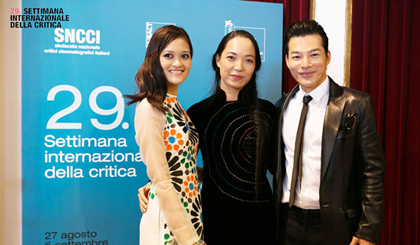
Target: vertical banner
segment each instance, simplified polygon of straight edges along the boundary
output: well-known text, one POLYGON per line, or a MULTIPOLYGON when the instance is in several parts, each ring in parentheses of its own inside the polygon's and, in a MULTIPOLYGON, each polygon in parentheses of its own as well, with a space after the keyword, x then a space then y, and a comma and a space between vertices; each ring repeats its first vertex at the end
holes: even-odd
POLYGON ((194 50, 193 64, 188 79, 180 86, 178 97, 185 110, 207 96, 214 82, 214 73, 211 67, 211 57, 223 36, 231 31, 241 29, 249 31, 258 42, 263 63, 258 78, 260 96, 274 102, 281 96, 282 44, 282 5, 239 1, 220 1, 188 0, 177 2, 167 0, 119 1, 80 1, 22 0, 22 10, 11 16, 11 28, 22 28, 22 188, 23 244, 67 245, 86 244, 138 244, 138 227, 141 216, 136 190, 148 180, 134 137, 134 106, 126 107, 123 95, 134 94, 136 90, 134 75, 142 63, 148 42, 156 29, 165 24, 173 24, 184 28, 190 35, 194 50))

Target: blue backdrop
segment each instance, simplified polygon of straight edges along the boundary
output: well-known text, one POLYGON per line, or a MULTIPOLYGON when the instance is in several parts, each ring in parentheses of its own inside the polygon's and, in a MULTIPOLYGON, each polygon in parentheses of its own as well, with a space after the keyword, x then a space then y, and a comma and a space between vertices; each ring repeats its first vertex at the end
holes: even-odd
POLYGON ((192 69, 188 78, 179 88, 178 98, 185 109, 208 96, 214 77, 211 67, 211 58, 219 42, 226 33, 236 29, 244 29, 252 33, 258 41, 263 62, 258 79, 259 88, 261 97, 275 102, 281 93, 282 35, 282 4, 275 4, 235 1, 219 1, 187 0, 175 2, 167 0, 119 1, 80 1, 22 0, 22 10, 26 10, 26 15, 33 17, 32 21, 23 21, 22 37, 22 146, 23 244, 74 244, 85 241, 95 241, 99 244, 138 244, 138 226, 141 215, 138 204, 137 189, 147 181, 144 164, 140 162, 139 149, 135 142, 133 124, 134 106, 125 107, 122 95, 135 93, 136 87, 133 77, 143 61, 147 42, 153 32, 162 25, 173 24, 183 27, 190 35, 194 49, 192 69))

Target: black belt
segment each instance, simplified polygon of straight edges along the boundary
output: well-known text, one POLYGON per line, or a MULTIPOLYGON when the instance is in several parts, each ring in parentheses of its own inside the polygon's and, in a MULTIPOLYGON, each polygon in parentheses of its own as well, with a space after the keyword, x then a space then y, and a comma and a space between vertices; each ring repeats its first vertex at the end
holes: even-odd
POLYGON ((292 212, 295 214, 296 218, 297 221, 300 226, 306 226, 316 224, 320 224, 321 222, 321 213, 319 209, 303 209, 296 206, 288 207, 288 203, 284 203, 286 204, 283 204, 283 210, 287 210, 289 214, 290 213, 292 212))

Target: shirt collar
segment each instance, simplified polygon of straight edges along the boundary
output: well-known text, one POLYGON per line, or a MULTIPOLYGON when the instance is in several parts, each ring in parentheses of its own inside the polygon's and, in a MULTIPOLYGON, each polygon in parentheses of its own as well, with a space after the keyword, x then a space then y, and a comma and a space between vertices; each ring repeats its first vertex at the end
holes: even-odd
MULTIPOLYGON (((327 76, 326 78, 319 86, 309 93, 308 93, 312 98, 312 101, 309 103, 315 102, 313 103, 317 103, 328 93, 329 89, 329 77, 327 76)), ((297 92, 297 96, 299 99, 306 95, 307 93, 304 92, 300 85, 299 86, 299 91, 297 92)))
MULTIPOLYGON (((225 91, 222 90, 219 85, 216 91, 217 100, 221 103, 224 104, 227 102, 226 99, 226 95, 225 91)), ((240 101, 244 100, 244 95, 243 90, 244 89, 240 90, 238 96, 238 100, 236 101, 240 101)), ((234 101, 229 101, 232 102, 236 102, 234 101)))

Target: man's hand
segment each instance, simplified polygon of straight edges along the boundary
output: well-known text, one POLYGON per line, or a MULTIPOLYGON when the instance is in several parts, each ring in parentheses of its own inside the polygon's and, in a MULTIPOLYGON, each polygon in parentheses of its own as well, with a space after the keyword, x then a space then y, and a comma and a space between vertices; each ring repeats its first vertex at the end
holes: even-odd
POLYGON ((148 207, 148 194, 150 190, 150 186, 151 184, 149 181, 146 185, 138 189, 138 195, 140 206, 141 212, 144 213, 147 211, 148 207))
POLYGON ((353 238, 350 244, 351 245, 375 245, 375 243, 370 242, 366 240, 353 236, 353 238))

